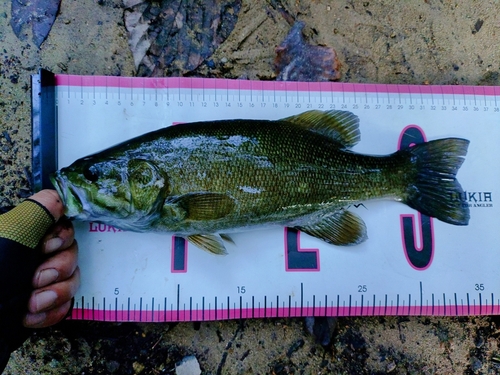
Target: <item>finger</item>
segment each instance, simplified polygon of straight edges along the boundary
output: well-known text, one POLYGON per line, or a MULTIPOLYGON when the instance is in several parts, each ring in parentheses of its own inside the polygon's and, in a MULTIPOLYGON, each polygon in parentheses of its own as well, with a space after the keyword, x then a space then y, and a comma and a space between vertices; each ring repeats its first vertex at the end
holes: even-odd
POLYGON ((35 200, 46 208, 52 215, 56 221, 64 214, 64 207, 62 201, 55 190, 44 189, 30 197, 30 199, 35 200))
POLYGON ((70 278, 74 273, 77 267, 78 257, 78 246, 75 240, 68 248, 55 254, 43 262, 35 271, 32 283, 34 288, 41 288, 54 283, 64 281, 70 278))
POLYGON ((59 222, 55 224, 53 228, 48 232, 42 240, 42 252, 46 254, 66 249, 73 244, 74 240, 74 229, 72 223, 67 218, 62 218, 59 222))
POLYGON ((32 294, 28 303, 28 309, 30 313, 34 314, 51 310, 58 307, 71 300, 80 285, 80 272, 78 267, 77 267, 71 277, 63 281, 52 284, 42 289, 35 290, 32 294))
POLYGON ((24 322, 24 326, 28 328, 43 328, 51 326, 59 322, 64 319, 72 305, 72 299, 62 305, 46 312, 36 313, 37 314, 28 313, 25 317, 24 322))

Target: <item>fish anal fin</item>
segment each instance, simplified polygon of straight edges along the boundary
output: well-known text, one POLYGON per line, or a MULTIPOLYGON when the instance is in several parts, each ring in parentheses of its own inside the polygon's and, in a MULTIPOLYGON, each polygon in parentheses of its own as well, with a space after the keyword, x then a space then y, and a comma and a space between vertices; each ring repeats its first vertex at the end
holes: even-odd
POLYGON ((324 216, 318 221, 314 223, 295 227, 299 230, 312 236, 320 239, 328 243, 341 246, 354 245, 361 243, 367 239, 367 235, 366 226, 363 220, 356 214, 346 210, 340 209, 324 216))
POLYGON ((187 236, 187 240, 191 243, 199 248, 208 252, 212 254, 219 255, 227 255, 227 251, 222 241, 221 237, 217 235, 205 234, 199 234, 187 236))
POLYGON ((219 234, 222 239, 223 240, 232 244, 235 245, 235 244, 234 240, 227 234, 221 233, 219 234))
POLYGON ((350 148, 357 144, 360 140, 359 119, 356 115, 348 111, 333 110, 329 111, 312 110, 300 114, 282 119, 282 121, 291 122, 328 137, 338 142, 343 147, 350 148))
POLYGON ((200 192, 198 193, 193 193, 184 195, 179 197, 174 200, 177 205, 186 211, 186 219, 193 220, 214 220, 222 218, 234 211, 235 204, 234 199, 225 194, 221 193, 200 192))

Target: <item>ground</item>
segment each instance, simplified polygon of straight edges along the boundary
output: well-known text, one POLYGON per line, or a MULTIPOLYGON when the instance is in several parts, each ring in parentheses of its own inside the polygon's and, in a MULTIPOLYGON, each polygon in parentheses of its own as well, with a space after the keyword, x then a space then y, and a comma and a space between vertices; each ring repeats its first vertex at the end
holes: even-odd
MULTIPOLYGON (((500 372, 500 357, 498 345, 500 321, 496 316, 453 318, 404 317, 350 318, 339 319, 331 344, 325 347, 315 343, 300 319, 273 319, 181 324, 118 324, 87 322, 66 322, 56 327, 39 331, 20 349, 14 353, 6 370, 7 374, 35 373, 52 374, 152 374, 173 373, 176 362, 188 355, 196 355, 204 374, 327 374, 495 374, 500 372)), ((333 47, 337 52, 341 65, 341 81, 375 83, 500 85, 500 51, 497 42, 500 32, 500 4, 498 0, 470 1, 428 0, 326 1, 311 0, 302 1, 246 0, 243 4, 235 29, 211 58, 211 63, 200 67, 191 75, 272 80, 277 76, 273 68, 275 50, 291 28, 283 16, 283 11, 306 23, 305 34, 311 43, 333 47)), ((31 193, 30 178, 30 75, 42 67, 57 73, 133 76, 136 72, 128 46, 121 3, 117 0, 63 0, 59 15, 48 38, 39 50, 29 39, 19 42, 10 28, 10 1, 0 2, 0 156, 0 205, 15 204, 31 193)))

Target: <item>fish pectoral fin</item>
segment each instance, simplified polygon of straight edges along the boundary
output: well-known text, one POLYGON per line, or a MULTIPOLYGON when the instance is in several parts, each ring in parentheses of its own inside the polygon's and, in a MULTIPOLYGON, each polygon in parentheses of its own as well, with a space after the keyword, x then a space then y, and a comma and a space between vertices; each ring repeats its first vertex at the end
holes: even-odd
POLYGON ((297 226, 296 229, 332 244, 342 246, 359 244, 367 239, 367 232, 365 223, 358 215, 346 210, 338 210, 324 217, 319 222, 304 226, 297 226))
POLYGON ((350 148, 357 144, 360 140, 359 119, 356 115, 348 111, 333 110, 329 111, 312 110, 300 114, 282 119, 282 121, 291 122, 328 137, 338 142, 343 147, 350 148))
POLYGON ((192 193, 181 196, 174 201, 186 211, 186 219, 198 221, 203 220, 213 220, 222 218, 234 211, 235 205, 234 199, 223 193, 216 193, 201 192, 197 193, 192 193))
POLYGON ((197 235, 193 235, 187 236, 187 240, 194 245, 212 254, 219 255, 227 255, 227 251, 222 241, 221 237, 217 235, 203 234, 199 234, 197 235))

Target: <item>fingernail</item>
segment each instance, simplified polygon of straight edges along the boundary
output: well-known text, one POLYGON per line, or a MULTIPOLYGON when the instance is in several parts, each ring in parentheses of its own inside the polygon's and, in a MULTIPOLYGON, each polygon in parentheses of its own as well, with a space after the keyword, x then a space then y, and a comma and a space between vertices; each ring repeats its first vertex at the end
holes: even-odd
POLYGON ((52 252, 58 249, 62 246, 63 242, 62 238, 56 237, 46 241, 45 246, 45 251, 48 252, 52 252))
POLYGON ((48 315, 44 312, 40 313, 34 314, 27 314, 24 321, 24 325, 30 327, 35 327, 42 324, 45 320, 47 316, 48 315))
POLYGON ((59 275, 58 271, 56 269, 50 268, 51 269, 46 269, 39 272, 37 279, 37 283, 36 287, 40 288, 48 285, 52 283, 58 279, 59 275))
POLYGON ((50 290, 46 290, 35 295, 35 299, 36 311, 37 312, 44 310, 50 307, 55 303, 57 299, 57 295, 54 291, 50 290))

